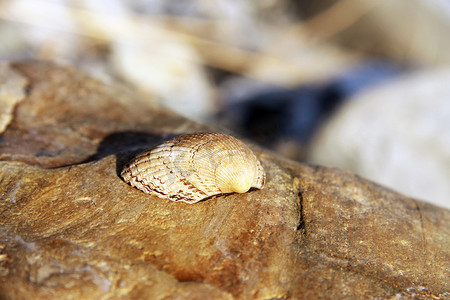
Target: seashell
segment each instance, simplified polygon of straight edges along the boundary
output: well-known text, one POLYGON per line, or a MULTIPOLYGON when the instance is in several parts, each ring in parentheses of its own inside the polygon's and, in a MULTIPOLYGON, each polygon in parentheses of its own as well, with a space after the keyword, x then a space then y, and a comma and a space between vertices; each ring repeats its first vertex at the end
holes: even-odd
POLYGON ((124 181, 144 192, 174 201, 182 201, 188 203, 195 203, 214 195, 234 192, 244 193, 253 188, 262 189, 265 182, 265 173, 261 164, 251 150, 241 141, 228 135, 217 133, 199 133, 180 136, 165 142, 140 154, 125 166, 121 174, 124 181))

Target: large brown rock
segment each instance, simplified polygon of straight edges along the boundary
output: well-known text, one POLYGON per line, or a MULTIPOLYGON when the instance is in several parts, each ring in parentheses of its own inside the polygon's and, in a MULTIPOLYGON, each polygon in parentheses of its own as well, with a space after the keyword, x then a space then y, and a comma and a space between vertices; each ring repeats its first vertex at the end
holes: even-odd
POLYGON ((220 196, 193 205, 154 198, 124 183, 118 174, 123 164, 140 150, 176 134, 212 129, 184 119, 117 87, 105 86, 73 70, 46 63, 30 62, 13 64, 4 70, 25 81, 22 94, 10 92, 18 98, 13 105, 0 142, 0 299, 272 299, 338 299, 342 298, 421 299, 450 297, 450 212, 398 194, 347 172, 334 169, 304 165, 284 160, 253 146, 267 173, 267 186, 261 191, 220 196))

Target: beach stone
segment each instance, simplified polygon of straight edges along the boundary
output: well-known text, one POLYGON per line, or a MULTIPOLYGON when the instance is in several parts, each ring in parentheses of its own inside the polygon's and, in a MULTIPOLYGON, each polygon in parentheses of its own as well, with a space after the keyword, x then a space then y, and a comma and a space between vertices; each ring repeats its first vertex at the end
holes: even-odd
POLYGON ((307 157, 309 162, 346 169, 412 197, 424 200, 450 209, 450 85, 450 69, 417 72, 375 87, 352 98, 344 104, 322 128, 312 142, 307 157))
POLYGON ((122 166, 139 151, 177 134, 216 129, 195 123, 159 107, 152 101, 95 81, 72 69, 42 62, 11 63, 9 67, 27 81, 26 97, 16 104, 9 124, 0 138, 0 298, 5 299, 337 299, 347 298, 422 299, 449 297, 450 255, 450 212, 389 190, 347 171, 298 163, 279 157, 249 142, 268 174, 265 188, 242 194, 221 195, 195 204, 173 202, 148 195, 126 184, 119 176, 122 166))

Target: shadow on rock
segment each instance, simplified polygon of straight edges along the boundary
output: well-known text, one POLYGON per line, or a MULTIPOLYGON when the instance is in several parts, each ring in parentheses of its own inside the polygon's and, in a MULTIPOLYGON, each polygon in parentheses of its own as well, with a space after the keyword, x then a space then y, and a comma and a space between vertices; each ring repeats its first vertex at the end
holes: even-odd
POLYGON ((99 144, 96 153, 87 158, 83 163, 85 163, 99 160, 109 155, 114 154, 116 155, 116 173, 119 175, 124 165, 135 156, 147 149, 175 136, 176 135, 167 135, 155 134, 147 132, 129 131, 124 131, 122 132, 117 132, 107 135, 99 144))

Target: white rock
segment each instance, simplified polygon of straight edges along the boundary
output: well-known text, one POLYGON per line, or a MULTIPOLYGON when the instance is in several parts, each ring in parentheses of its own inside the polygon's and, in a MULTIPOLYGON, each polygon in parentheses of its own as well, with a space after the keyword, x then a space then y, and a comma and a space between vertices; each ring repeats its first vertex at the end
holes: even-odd
POLYGON ((196 63, 198 59, 194 50, 177 38, 166 33, 155 31, 153 35, 149 29, 145 39, 118 40, 113 42, 112 47, 111 62, 113 67, 122 77, 142 90, 161 96, 161 104, 191 119, 204 121, 215 112, 216 106, 211 95, 211 89, 209 81, 200 64, 196 63))
POLYGON ((118 75, 141 90, 160 97, 161 104, 185 116, 195 120, 208 121, 209 116, 215 114, 216 104, 212 97, 212 87, 201 64, 201 59, 194 48, 178 34, 162 24, 143 18, 137 18, 126 2, 116 0, 95 2, 82 0, 83 5, 91 14, 84 15, 84 23, 85 31, 98 33, 110 42, 111 53, 110 58, 111 67, 118 75))
POLYGON ((358 96, 346 103, 322 129, 313 141, 309 150, 308 161, 346 169, 399 191, 404 194, 450 208, 450 69, 419 73, 374 89, 358 96))

